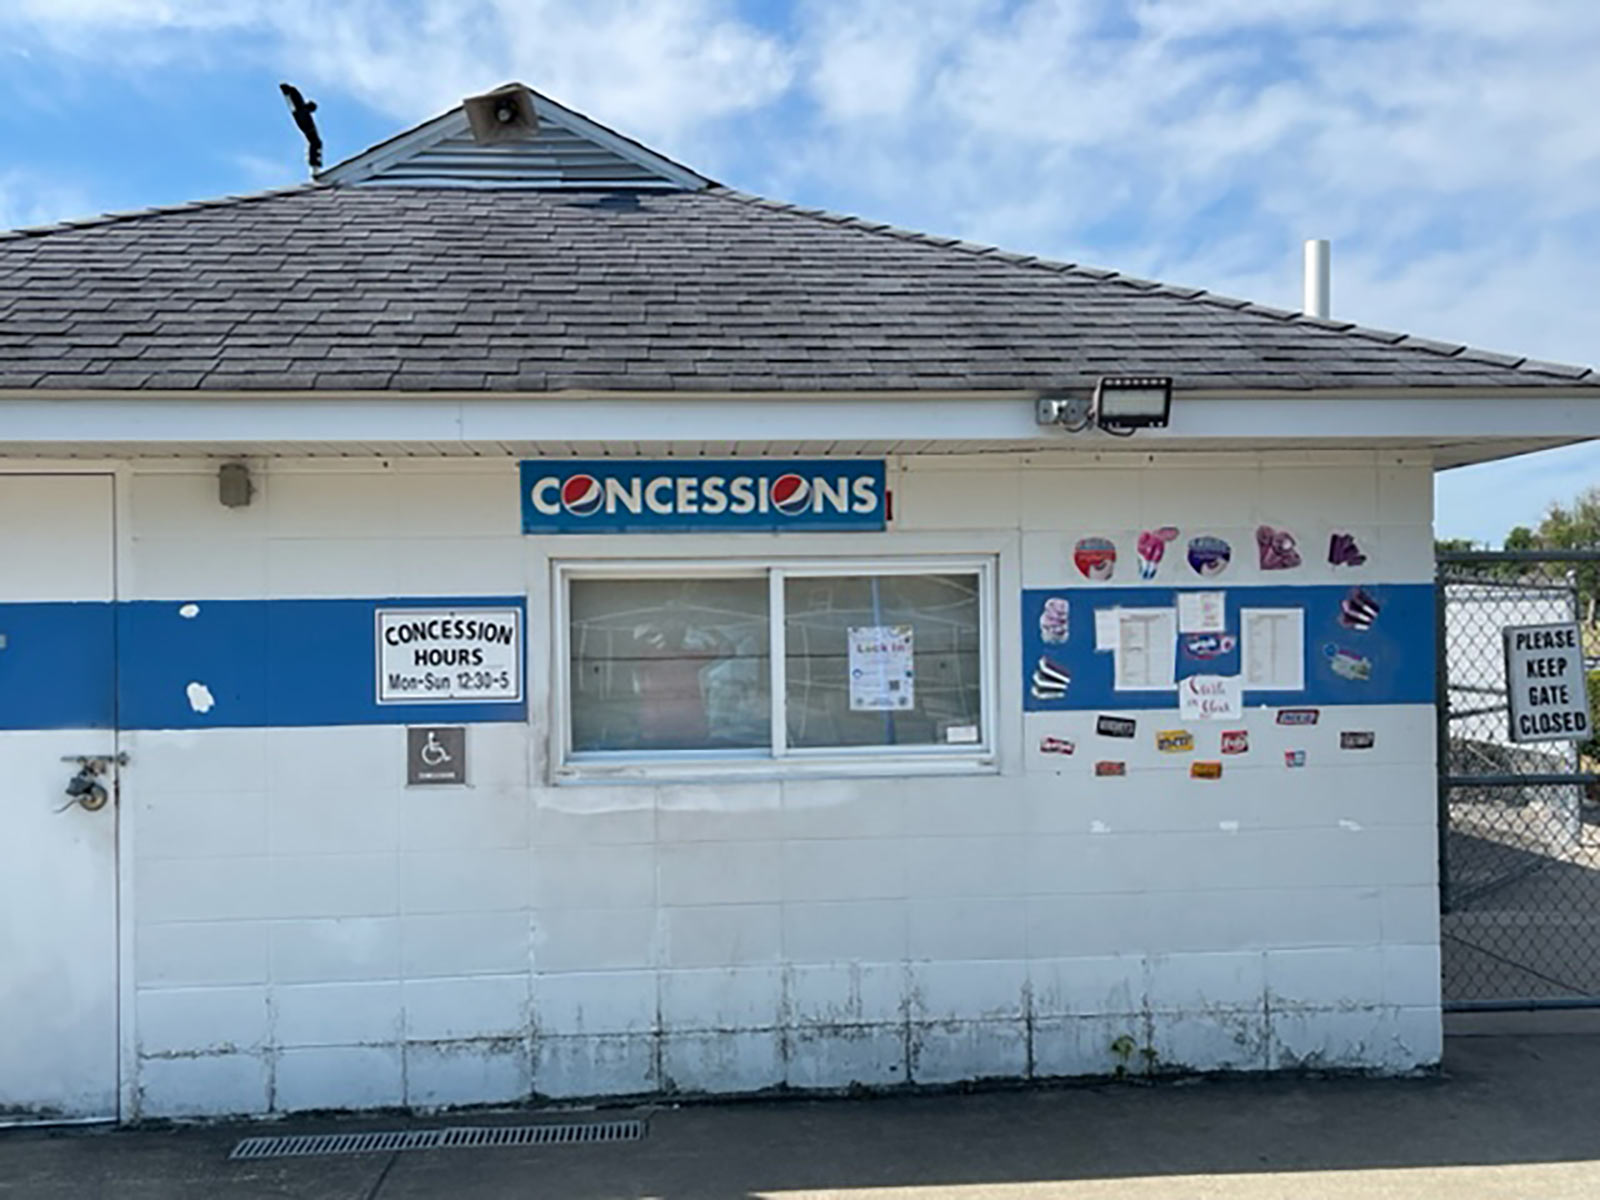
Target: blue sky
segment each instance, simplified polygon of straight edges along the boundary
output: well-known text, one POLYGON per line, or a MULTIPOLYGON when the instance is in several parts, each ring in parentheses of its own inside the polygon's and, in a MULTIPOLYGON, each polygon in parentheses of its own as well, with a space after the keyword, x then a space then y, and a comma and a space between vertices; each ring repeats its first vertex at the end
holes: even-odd
MULTIPOLYGON (((1299 308, 1299 243, 1312 235, 1333 239, 1335 316, 1558 361, 1600 363, 1600 313, 1592 283, 1600 242, 1600 117, 1589 90, 1600 39, 1600 5, 1580 0, 990 0, 46 0, 0 0, 0 226, 258 189, 305 177, 303 147, 276 89, 287 78, 316 100, 331 163, 505 79, 517 78, 734 186, 892 222, 1299 308)), ((1600 449, 1583 447, 1444 474, 1438 485, 1440 533, 1490 541, 1600 479, 1600 449)))

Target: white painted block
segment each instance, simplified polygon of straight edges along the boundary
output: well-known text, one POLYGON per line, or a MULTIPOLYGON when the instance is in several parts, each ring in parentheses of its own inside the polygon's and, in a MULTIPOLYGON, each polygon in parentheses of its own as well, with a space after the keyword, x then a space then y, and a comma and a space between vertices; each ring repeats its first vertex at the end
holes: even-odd
POLYGON ((906 798, 904 789, 873 780, 790 780, 781 785, 782 804, 781 819, 783 837, 789 839, 870 839, 898 837, 904 829, 903 814, 906 798))
POLYGON ((532 842, 541 847, 622 843, 650 843, 656 841, 656 822, 655 789, 647 786, 608 786, 587 785, 532 789, 532 842))
POLYGON ((1266 983, 1274 1010, 1345 1007, 1354 1008, 1376 1005, 1383 998, 1383 961, 1381 949, 1375 945, 1367 947, 1346 947, 1298 950, 1269 950, 1265 956, 1266 983))
POLYGON ((1039 1018, 1033 1022, 1032 1050, 1033 1076, 1038 1079, 1113 1076, 1120 1070, 1128 1074, 1143 1074, 1146 1058, 1138 1053, 1140 1046, 1151 1045, 1143 1019, 1136 1015, 1083 1015, 1039 1018), (1114 1047, 1131 1045, 1129 1054, 1119 1054, 1114 1047))
POLYGON ((526 1035, 531 1026, 530 979, 525 973, 501 976, 485 975, 458 978, 410 979, 401 982, 405 1038, 415 1041, 452 1041, 513 1038, 526 1035))
POLYGON ((783 1035, 778 1031, 700 1032, 663 1034, 660 1040, 661 1085, 668 1090, 689 1093, 739 1094, 758 1091, 778 1086, 784 1081, 783 1035))
POLYGON ((1141 893, 1099 895, 1091 898, 1079 896, 1042 896, 1029 898, 1027 902, 1029 951, 1032 956, 1048 958, 1115 955, 1133 947, 1153 946, 1157 922, 1152 914, 1152 897, 1141 893))
POLYGON ((1134 954, 1038 959, 1029 964, 1032 1010, 1036 1018, 1076 1015, 1127 1014, 1139 1012, 1147 1007, 1146 971, 1142 956, 1134 954))
MULTIPOLYGON (((1320 528, 1330 521, 1369 524, 1378 519, 1379 491, 1375 467, 1291 466, 1263 466, 1257 476, 1259 487, 1256 500, 1256 520, 1285 525, 1299 536, 1300 529, 1320 528)), ((1320 546, 1307 537, 1300 537, 1301 554, 1308 561, 1320 561, 1326 557, 1326 533, 1320 546)))
POLYGON ((532 914, 532 952, 534 968, 543 971, 618 969, 650 966, 658 959, 658 915, 652 907, 631 908, 571 909, 540 910, 532 914))
POLYGON ((399 844, 398 787, 374 787, 370 781, 366 786, 334 790, 275 784, 270 802, 270 836, 272 852, 279 855, 392 853, 399 844))
POLYGON ((1441 980, 1441 957, 1439 944, 1435 943, 1419 945, 1385 945, 1379 950, 1382 973, 1382 997, 1386 1003, 1404 1008, 1437 1008, 1440 1002, 1441 980))
POLYGON ((724 904, 708 906, 664 908, 660 910, 662 964, 677 967, 705 967, 780 962, 783 956, 781 908, 775 904, 724 904))
POLYGON ((661 842, 765 842, 782 836, 781 786, 777 783, 731 783, 714 785, 674 785, 660 787, 657 792, 657 828, 661 842))
POLYGON ((1433 886, 1384 888, 1381 893, 1381 937, 1385 943, 1437 945, 1440 936, 1439 899, 1437 888, 1433 886))
POLYGON ((998 834, 1022 834, 1028 830, 1028 808, 1022 782, 1013 776, 996 775, 978 776, 969 775, 944 778, 933 777, 919 781, 906 795, 905 824, 908 834, 932 836, 990 836, 998 834))
POLYGON ((402 848, 414 850, 439 851, 451 849, 514 848, 529 845, 530 807, 525 789, 455 788, 414 788, 402 790, 397 800, 400 811, 402 848))
POLYGON ((908 953, 908 920, 906 902, 898 900, 864 901, 789 903, 782 907, 783 946, 786 960, 794 964, 848 962, 853 960, 876 961, 899 961, 908 953))
POLYGON ((137 995, 137 1042, 141 1055, 231 1053, 258 1049, 270 1040, 267 988, 259 986, 140 990, 137 995))
POLYGON ((1019 474, 1006 470, 940 470, 919 468, 905 471, 894 488, 895 525, 902 531, 948 529, 987 529, 1016 528, 1020 515, 1019 474))
POLYGON ((503 974, 529 970, 532 960, 530 919, 525 912, 434 914, 410 915, 401 919, 402 969, 406 978, 482 974, 503 974))
POLYGON ((1028 847, 1028 838, 1021 836, 991 837, 968 836, 931 838, 913 837, 905 840, 907 895, 915 897, 993 896, 1018 896, 1022 894, 1021 869, 1028 847))
POLYGON ((1401 1008, 1392 1018, 1386 1030, 1384 1061, 1389 1068, 1398 1071, 1429 1068, 1437 1065, 1442 1058, 1443 1044, 1442 1015, 1437 1005, 1401 1008))
POLYGON ((409 914, 467 912, 487 912, 526 909, 531 895, 529 856, 525 850, 452 851, 440 853, 403 853, 398 860, 400 910, 409 914))
POLYGON ((135 863, 134 904, 140 922, 245 919, 272 915, 275 904, 270 860, 265 857, 230 857, 187 859, 135 863))
POLYGON ((904 1024, 908 975, 905 964, 891 962, 798 966, 790 967, 788 973, 788 1018, 797 1028, 818 1027, 829 1029, 847 1026, 904 1024))
POLYGON ((266 793, 247 789, 217 789, 209 792, 155 791, 124 786, 123 803, 135 826, 134 849, 139 862, 173 858, 211 858, 264 855, 268 850, 266 793))
POLYGON ((756 1030, 778 1028, 783 1022, 785 1007, 784 971, 777 967, 732 967, 717 969, 663 971, 660 976, 659 1009, 663 1032, 756 1030))
POLYGON ((903 841, 885 838, 865 840, 796 840, 783 843, 782 880, 783 895, 788 902, 900 898, 906 894, 903 841))
POLYGON ((1020 480, 1021 526, 1027 530, 1058 530, 1083 524, 1084 513, 1135 515, 1140 511, 1142 472, 1084 465, 1024 468, 1020 480))
POLYGON ((779 842, 707 842, 663 844, 657 849, 657 897, 662 906, 773 903, 783 899, 782 848, 779 842))
POLYGON ((257 983, 269 979, 268 924, 261 922, 226 921, 139 925, 135 934, 134 975, 140 987, 173 987, 257 983))
POLYGON ((397 1045, 381 1047, 326 1047, 283 1050, 278 1054, 275 1079, 276 1109, 287 1112, 331 1108, 359 1109, 399 1105, 405 1101, 401 1047, 397 1045))
POLYGON ((133 802, 136 809, 147 792, 151 797, 190 792, 215 803, 243 792, 263 790, 267 756, 265 730, 252 728, 221 728, 200 730, 124 731, 118 736, 137 769, 125 772, 122 781, 124 803, 133 802), (218 780, 229 780, 228 788, 218 788, 218 780))
POLYGON ((1023 898, 972 898, 910 900, 907 905, 908 953, 911 958, 925 960, 1022 959, 1027 956, 1027 906, 1023 898))
POLYGON ((558 1099, 652 1094, 660 1089, 657 1039, 652 1035, 611 1036, 540 1037, 535 1040, 533 1090, 537 1096, 558 1099))
POLYGON ((534 1023, 540 1037, 650 1033, 658 1024, 658 985, 655 971, 615 971, 611 972, 539 974, 532 979, 532 1010, 534 1023))
POLYGON ((135 470, 129 480, 127 514, 130 535, 137 541, 147 537, 177 537, 229 542, 259 538, 265 534, 267 526, 265 503, 269 472, 252 468, 252 478, 259 491, 249 506, 231 509, 218 503, 218 472, 210 465, 201 469, 177 471, 135 470))
POLYGON ((892 1087, 906 1082, 906 1031, 899 1027, 855 1026, 850 1027, 801 1027, 788 1035, 785 1083, 794 1089, 839 1089, 853 1087, 892 1087))
POLYGON ((123 578, 127 599, 162 599, 177 602, 191 596, 214 600, 254 599, 266 595, 268 578, 265 540, 257 536, 205 537, 138 536, 123 578))
POLYGON ((274 858, 270 864, 274 891, 270 909, 262 915, 284 918, 379 917, 392 915, 398 911, 398 870, 394 854, 302 855, 274 858))
POLYGON ((1019 1019, 1008 1021, 949 1021, 928 1025, 913 1024, 910 1031, 910 1073, 913 1081, 920 1084, 936 1084, 988 1078, 1021 1078, 1027 1075, 1029 1062, 1027 1026, 1019 1019))
POLYGON ((1174 467, 1138 472, 1136 476, 1139 495, 1138 518, 1145 529, 1171 525, 1181 528, 1181 540, 1173 543, 1167 552, 1181 551, 1188 538, 1196 534, 1240 523, 1247 504, 1267 489, 1266 474, 1261 468, 1240 463, 1232 466, 1187 469, 1174 467))
POLYGON ((415 594, 407 584, 401 555, 391 541, 380 537, 342 537, 325 535, 297 537, 272 536, 266 543, 267 596, 274 598, 295 598, 337 595, 387 596, 415 594))
POLYGON ((532 859, 532 896, 536 908, 642 907, 656 903, 656 846, 623 844, 619 845, 571 845, 534 848, 532 859))
MULTIPOLYGON (((1150 1045, 1156 1054, 1150 1067, 1157 1073, 1185 1073, 1197 1071, 1262 1071, 1268 1069, 1271 1057, 1267 1014, 1261 1006, 1251 1009, 1214 1008, 1201 1011, 1160 1013, 1152 1020, 1153 1038, 1150 1045)), ((1144 1056, 1140 1053, 1140 1069, 1144 1067, 1144 1056)))
POLYGON ((1258 952, 1230 952, 1226 953, 1191 953, 1148 956, 1145 961, 1145 997, 1150 1008, 1167 1014, 1202 1013, 1220 1009, 1261 1010, 1266 996, 1265 954, 1258 952))
POLYGON ((471 1105, 520 1103, 529 1099, 532 1091, 532 1051, 525 1038, 502 1041, 468 1041, 410 1044, 404 1046, 406 1105, 428 1109, 471 1105))
POLYGON ((1147 896, 1150 927, 1145 944, 1152 953, 1213 952, 1298 947, 1376 946, 1381 936, 1380 890, 1373 888, 1263 888, 1211 892, 1200 905, 1191 894, 1177 892, 1147 896))
POLYGON ((285 1047, 399 1043, 403 1032, 401 985, 397 980, 324 984, 283 985, 273 989, 274 1022, 277 1044, 285 1047))
POLYGON ((1432 519, 1434 496, 1434 479, 1432 470, 1425 464, 1409 466, 1382 466, 1377 471, 1377 520, 1387 523, 1428 524, 1432 519))
POLYGON ((268 1111, 272 1072, 266 1055, 235 1053, 165 1058, 144 1058, 139 1062, 137 1118, 187 1117, 213 1117, 260 1114, 268 1111))
POLYGON ((1271 1012, 1271 1069, 1402 1069, 1395 1060, 1406 1057, 1391 1044, 1397 1011, 1376 1006, 1360 1008, 1301 1008, 1271 1012))
POLYGON ((397 978, 400 974, 400 928, 396 918, 349 918, 341 919, 285 921, 272 923, 270 930, 271 977, 276 983, 313 983, 368 979, 397 978))
POLYGON ((1027 962, 998 960, 975 962, 912 962, 908 968, 910 987, 908 1010, 911 1022, 957 1021, 991 1021, 1022 1017, 1028 1009, 1028 966, 1027 962))
MULTIPOLYGON (((404 784, 405 730, 399 725, 278 728, 267 730, 268 786, 285 800, 283 809, 273 809, 274 832, 305 826, 308 817, 315 826, 317 812, 325 812, 325 819, 335 825, 337 839, 346 841, 358 826, 372 822, 388 832, 395 828, 395 803, 385 792, 404 784)), ((392 834, 376 848, 392 848, 395 844, 392 834)))

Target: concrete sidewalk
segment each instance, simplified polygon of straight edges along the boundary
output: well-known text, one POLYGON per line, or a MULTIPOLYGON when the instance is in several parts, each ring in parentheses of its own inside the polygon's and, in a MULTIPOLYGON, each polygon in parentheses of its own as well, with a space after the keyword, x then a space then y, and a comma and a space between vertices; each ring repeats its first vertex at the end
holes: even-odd
POLYGON ((669 1198, 673 1200, 743 1200, 748 1197, 995 1198, 1183 1198, 1470 1200, 1480 1197, 1552 1200, 1600 1197, 1600 1032, 1504 1033, 1493 1022, 1449 1039, 1444 1076, 1420 1081, 1278 1080, 1119 1085, 860 1100, 780 1101, 640 1110, 651 1122, 643 1142, 592 1146, 434 1151, 236 1163, 226 1159, 237 1139, 251 1135, 591 1118, 584 1114, 503 1113, 433 1118, 296 1119, 262 1124, 135 1130, 14 1130, 0 1133, 0 1197, 230 1200, 235 1197, 302 1197, 394 1200, 421 1197, 669 1198))

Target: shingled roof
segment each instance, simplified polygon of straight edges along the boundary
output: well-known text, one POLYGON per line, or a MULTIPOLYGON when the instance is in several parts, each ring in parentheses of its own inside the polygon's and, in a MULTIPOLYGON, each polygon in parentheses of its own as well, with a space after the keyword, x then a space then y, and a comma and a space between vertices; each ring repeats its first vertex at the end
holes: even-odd
POLYGON ((580 178, 549 189, 411 185, 391 179, 382 187, 332 183, 0 234, 0 389, 549 392, 567 389, 726 392, 1001 390, 1088 386, 1105 373, 1171 374, 1180 390, 1592 388, 1595 372, 1306 317, 1237 300, 760 199, 717 186, 585 189, 580 178))

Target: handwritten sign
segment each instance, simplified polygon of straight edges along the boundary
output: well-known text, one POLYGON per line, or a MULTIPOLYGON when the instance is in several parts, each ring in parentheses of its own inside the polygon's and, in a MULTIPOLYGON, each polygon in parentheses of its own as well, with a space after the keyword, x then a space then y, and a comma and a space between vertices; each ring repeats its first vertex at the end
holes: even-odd
POLYGON ((1192 675, 1179 681, 1180 720, 1236 720, 1242 718, 1243 712, 1241 680, 1238 676, 1192 675))

